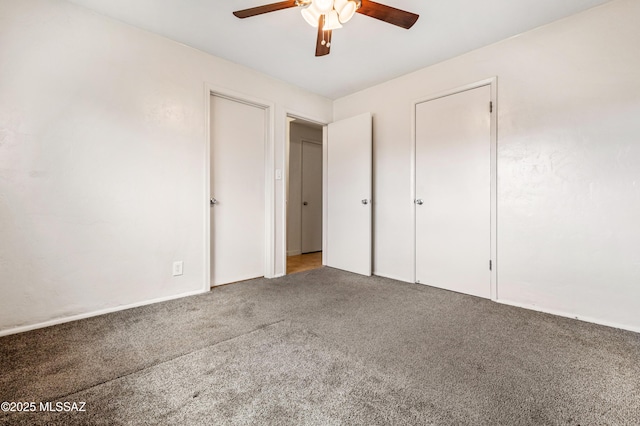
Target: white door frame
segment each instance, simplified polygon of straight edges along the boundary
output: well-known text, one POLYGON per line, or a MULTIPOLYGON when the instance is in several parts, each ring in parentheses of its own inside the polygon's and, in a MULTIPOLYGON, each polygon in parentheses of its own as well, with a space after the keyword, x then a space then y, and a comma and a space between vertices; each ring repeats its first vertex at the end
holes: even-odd
POLYGON ((275 189, 274 178, 275 154, 274 150, 275 128, 275 105, 271 102, 205 82, 205 100, 204 104, 205 112, 205 148, 204 159, 205 163, 204 208, 204 226, 205 230, 204 247, 204 278, 203 289, 208 292, 211 287, 211 239, 210 218, 211 212, 210 201, 211 149, 211 139, 210 100, 211 96, 217 96, 257 107, 265 110, 265 178, 264 182, 265 196, 265 243, 264 276, 268 278, 274 278, 275 258, 275 189))
MULTIPOLYGON (((328 154, 327 145, 327 124, 324 120, 317 118, 313 118, 303 113, 288 109, 284 109, 284 113, 282 118, 284 126, 288 126, 287 118, 291 118, 298 119, 322 126, 322 155, 323 159, 322 178, 323 213, 322 250, 322 265, 326 265, 326 252, 327 246, 326 242, 327 208, 326 202, 327 196, 327 158, 328 154)), ((281 220, 283 224, 282 236, 284 243, 281 252, 283 274, 286 275, 287 267, 287 204, 288 200, 285 199, 285 204, 282 210, 282 216, 281 220)), ((283 175, 283 181, 285 198, 287 194, 286 188, 288 188, 289 182, 288 168, 286 166, 283 175)), ((285 157, 281 163, 284 165, 288 164, 289 149, 288 148, 290 141, 286 140, 284 152, 285 157)), ((284 133, 289 136, 289 131, 284 133)))
POLYGON ((498 265, 497 258, 497 77, 490 78, 459 87, 443 91, 412 101, 411 124, 411 135, 412 139, 411 150, 411 191, 412 197, 410 201, 412 205, 413 233, 414 238, 412 250, 413 256, 413 282, 416 282, 416 208, 414 202, 416 198, 416 105, 426 102, 474 89, 485 86, 490 86, 493 109, 490 118, 490 162, 491 176, 490 191, 491 195, 490 206, 491 210, 490 252, 492 267, 490 274, 491 300, 496 301, 498 296, 497 277, 497 269, 498 265))

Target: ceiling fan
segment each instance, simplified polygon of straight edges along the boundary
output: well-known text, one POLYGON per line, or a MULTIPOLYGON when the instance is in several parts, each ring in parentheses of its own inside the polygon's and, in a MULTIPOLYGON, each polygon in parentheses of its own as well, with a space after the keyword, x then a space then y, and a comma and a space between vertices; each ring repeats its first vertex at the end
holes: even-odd
POLYGON ((353 17, 356 12, 407 29, 411 28, 418 19, 419 15, 368 0, 289 0, 232 12, 237 18, 246 18, 262 14, 295 7, 300 7, 304 19, 312 26, 317 28, 317 40, 315 56, 322 56, 330 54, 332 31, 339 28, 353 17))

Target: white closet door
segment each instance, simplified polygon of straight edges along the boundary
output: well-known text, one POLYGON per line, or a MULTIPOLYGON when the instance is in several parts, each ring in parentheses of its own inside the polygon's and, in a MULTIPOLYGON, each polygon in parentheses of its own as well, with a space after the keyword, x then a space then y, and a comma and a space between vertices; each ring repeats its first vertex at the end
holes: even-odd
POLYGON ((302 253, 308 253, 322 251, 322 159, 323 153, 321 144, 306 141, 302 141, 302 148, 302 237, 301 241, 302 253))
POLYGON ((416 112, 416 282, 481 297, 489 298, 491 289, 489 264, 490 256, 491 209, 490 116, 490 85, 474 89, 418 104, 416 112))
POLYGON ((326 265, 332 267, 368 276, 372 273, 372 148, 372 118, 370 112, 361 115, 329 124, 328 128, 327 181, 327 242, 326 265))
POLYGON ((211 205, 211 285, 219 285, 264 276, 265 272, 265 139, 266 111, 259 107, 217 96, 211 96, 211 197, 216 203, 211 205))

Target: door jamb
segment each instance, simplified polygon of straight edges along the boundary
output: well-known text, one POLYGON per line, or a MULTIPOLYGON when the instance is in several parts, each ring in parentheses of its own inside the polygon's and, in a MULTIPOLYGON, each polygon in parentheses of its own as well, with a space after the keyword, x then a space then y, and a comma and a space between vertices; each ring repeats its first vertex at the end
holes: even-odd
POLYGON ((434 100, 481 87, 490 85, 490 95, 493 108, 490 117, 490 162, 491 176, 490 191, 491 195, 490 206, 491 210, 490 215, 490 258, 492 262, 492 268, 490 272, 490 300, 496 301, 498 296, 497 267, 498 269, 497 252, 497 140, 498 133, 497 110, 498 106, 497 97, 497 75, 486 79, 462 86, 446 90, 413 100, 411 104, 411 136, 412 140, 411 149, 411 193, 413 232, 413 245, 412 249, 413 259, 413 282, 416 282, 416 209, 415 204, 416 194, 416 109, 418 104, 434 100))
POLYGON ((205 173, 204 198, 205 202, 204 221, 205 236, 204 241, 204 278, 203 289, 208 292, 211 287, 211 234, 210 223, 211 209, 209 201, 210 197, 210 191, 211 161, 210 163, 211 143, 210 97, 214 95, 257 107, 265 110, 265 150, 264 154, 265 174, 265 243, 264 276, 268 278, 274 278, 275 254, 275 186, 274 181, 275 147, 274 143, 275 135, 275 104, 265 100, 239 92, 205 82, 204 87, 205 130, 204 151, 205 173))
MULTIPOLYGON (((284 109, 284 113, 282 118, 285 126, 289 125, 287 118, 291 118, 298 119, 322 126, 322 144, 323 160, 322 181, 323 187, 322 191, 323 201, 323 207, 322 256, 322 265, 326 267, 327 233, 326 235, 327 223, 327 206, 326 202, 327 198, 327 159, 328 155, 327 134, 327 129, 328 123, 323 119, 310 117, 304 113, 288 109, 284 109)), ((287 267, 287 206, 288 200, 286 200, 282 213, 281 221, 284 224, 281 236, 284 242, 281 252, 283 273, 282 275, 286 275, 287 267)), ((286 166, 283 172, 283 177, 284 193, 286 197, 289 180, 288 168, 286 166)), ((285 148, 284 153, 285 157, 289 156, 289 140, 285 140, 285 148)), ((288 165, 287 157, 281 163, 288 165)), ((290 132, 285 132, 287 138, 290 132)))

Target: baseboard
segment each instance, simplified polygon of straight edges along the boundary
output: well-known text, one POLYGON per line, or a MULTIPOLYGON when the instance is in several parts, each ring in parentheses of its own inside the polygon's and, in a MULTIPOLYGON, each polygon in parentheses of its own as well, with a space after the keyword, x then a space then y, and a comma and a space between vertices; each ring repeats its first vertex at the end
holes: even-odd
POLYGON ((637 333, 640 333, 640 327, 635 327, 623 324, 603 320, 591 317, 573 314, 558 310, 550 309, 546 309, 539 306, 511 301, 503 299, 497 299, 495 302, 507 305, 554 315, 562 317, 569 318, 581 321, 605 326, 629 331, 637 333))
POLYGON ((295 256, 300 255, 302 254, 301 250, 294 250, 292 251, 287 251, 287 256, 295 256))
POLYGON ((372 275, 390 279, 407 283, 410 283, 415 284, 415 282, 394 276, 389 275, 385 274, 381 274, 375 271, 373 271, 372 275))
MULTIPOLYGON (((550 309, 546 309, 536 305, 521 303, 503 299, 496 299, 495 302, 521 308, 540 312, 581 321, 605 326, 620 329, 637 333, 640 333, 640 327, 636 327, 628 325, 586 316, 578 315, 558 310, 550 309)), ((409 283, 413 282, 397 277, 379 273, 374 271, 373 275, 409 283)))
POLYGON ((198 291, 189 292, 135 303, 81 314, 73 315, 68 317, 58 318, 30 325, 23 326, 2 330, 0 330, 0 337, 9 335, 16 334, 60 324, 102 315, 148 305, 167 301, 195 295, 207 293, 209 290, 196 290, 198 291))

